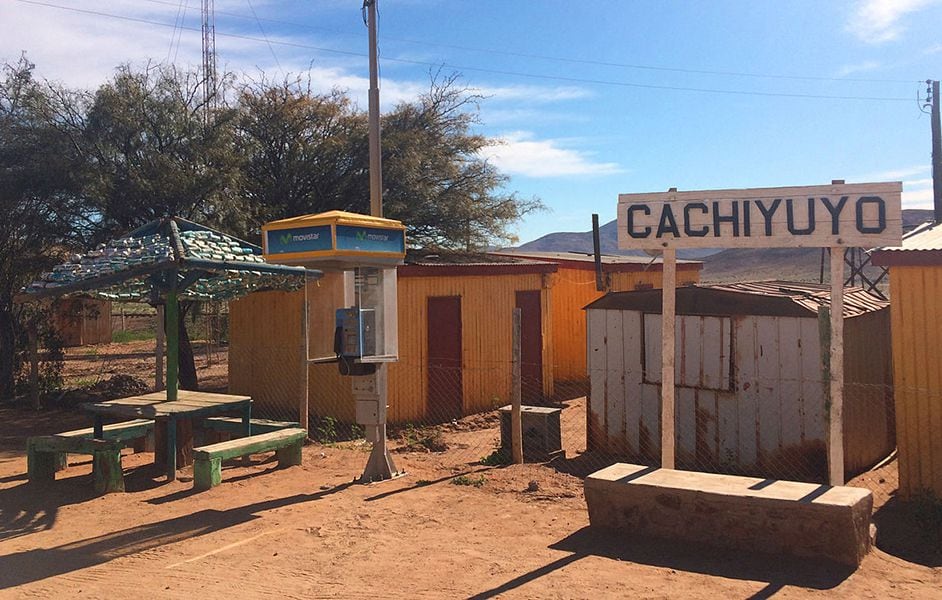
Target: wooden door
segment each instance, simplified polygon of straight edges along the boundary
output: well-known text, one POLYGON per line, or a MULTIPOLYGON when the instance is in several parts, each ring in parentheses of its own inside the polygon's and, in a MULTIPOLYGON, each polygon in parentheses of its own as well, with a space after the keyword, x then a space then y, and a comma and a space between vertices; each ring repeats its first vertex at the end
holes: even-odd
POLYGON ((445 421, 463 417, 461 299, 458 295, 448 297, 428 297, 427 302, 427 321, 428 377, 427 382, 428 416, 437 421, 445 421))
POLYGON ((542 353, 542 326, 541 293, 538 289, 533 291, 516 291, 516 308, 521 308, 521 388, 522 402, 526 404, 540 404, 543 398, 542 353))

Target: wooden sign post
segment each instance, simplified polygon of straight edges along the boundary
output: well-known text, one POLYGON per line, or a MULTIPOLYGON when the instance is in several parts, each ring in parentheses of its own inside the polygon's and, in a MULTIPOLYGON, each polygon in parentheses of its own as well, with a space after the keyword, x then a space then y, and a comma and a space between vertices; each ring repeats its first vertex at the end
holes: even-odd
POLYGON ((831 249, 831 325, 829 394, 830 402, 828 444, 829 481, 833 485, 844 484, 843 433, 843 315, 844 249, 850 247, 868 248, 900 244, 902 236, 901 201, 902 182, 848 184, 835 180, 831 185, 794 187, 678 192, 674 189, 661 193, 618 195, 618 248, 663 251, 661 432, 661 465, 665 468, 675 468, 675 339, 676 249, 696 248, 827 247, 831 249))

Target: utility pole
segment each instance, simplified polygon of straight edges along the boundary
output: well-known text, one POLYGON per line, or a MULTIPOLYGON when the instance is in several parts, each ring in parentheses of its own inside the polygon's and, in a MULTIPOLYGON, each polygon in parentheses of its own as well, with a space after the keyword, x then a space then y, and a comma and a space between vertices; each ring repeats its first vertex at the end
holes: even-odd
POLYGON ((934 220, 936 224, 942 222, 942 125, 940 125, 940 82, 936 80, 927 80, 927 86, 931 86, 931 120, 932 142, 932 164, 934 211, 934 220))
POLYGON ((370 215, 377 217, 383 217, 382 198, 382 176, 380 130, 380 119, 377 36, 377 0, 364 0, 364 6, 368 12, 369 48, 369 72, 370 84, 368 102, 369 124, 370 215))
POLYGON ((210 123, 212 109, 215 105, 217 76, 216 69, 215 35, 214 18, 214 0, 202 0, 202 37, 203 85, 204 117, 207 127, 210 123))

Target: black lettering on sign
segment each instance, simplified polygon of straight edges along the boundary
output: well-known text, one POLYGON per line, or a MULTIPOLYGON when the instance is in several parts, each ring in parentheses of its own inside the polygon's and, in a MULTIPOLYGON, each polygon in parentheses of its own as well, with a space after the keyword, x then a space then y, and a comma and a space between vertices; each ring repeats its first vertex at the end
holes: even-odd
POLYGON ((627 210, 627 230, 629 235, 633 238, 647 238, 651 233, 651 227, 645 227, 640 231, 636 231, 634 228, 634 212, 642 212, 646 215, 650 215, 652 210, 646 205, 630 205, 627 210))
POLYGON ((793 199, 789 198, 785 200, 786 204, 787 227, 790 233, 794 235, 810 235, 815 230, 814 198, 808 198, 807 206, 808 208, 807 227, 799 229, 795 224, 793 199))
POLYGON ((739 208, 739 202, 734 199, 731 203, 732 215, 722 216, 719 211, 720 202, 712 202, 713 215, 714 237, 720 237, 721 233, 720 228, 721 223, 732 223, 733 237, 739 237, 740 233, 739 208))
POLYGON ((821 199, 831 216, 832 224, 831 234, 835 235, 839 235, 839 218, 840 214, 848 200, 848 196, 842 196, 838 202, 836 207, 832 205, 828 197, 822 197, 821 199))
POLYGON ((743 237, 751 237, 751 223, 750 200, 744 200, 743 203, 742 218, 743 216, 743 237))
POLYGON ((662 238, 667 233, 672 233, 674 237, 679 237, 680 235, 678 227, 670 205, 666 203, 662 205, 662 209, 656 234, 656 238, 662 238))
POLYGON ((883 232, 886 228, 886 207, 883 199, 876 196, 864 196, 857 200, 856 207, 856 227, 859 232, 867 234, 874 234, 883 232), (878 209, 878 226, 864 226, 864 203, 869 204, 876 204, 878 209))
POLYGON ((691 229, 691 219, 690 210, 700 210, 705 216, 708 212, 708 207, 703 202, 695 202, 693 203, 689 203, 684 206, 684 231, 687 236, 694 237, 705 237, 708 233, 709 227, 705 225, 698 229, 691 229))
POLYGON ((773 235, 772 221, 772 217, 781 203, 781 198, 775 198, 770 207, 766 207, 761 200, 756 200, 756 204, 763 216, 765 224, 765 234, 768 238, 773 235))

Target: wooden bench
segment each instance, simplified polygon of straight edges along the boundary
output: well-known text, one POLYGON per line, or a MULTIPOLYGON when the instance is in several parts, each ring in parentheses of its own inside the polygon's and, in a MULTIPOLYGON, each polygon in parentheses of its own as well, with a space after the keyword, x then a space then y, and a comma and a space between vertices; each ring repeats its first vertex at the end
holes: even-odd
MULTIPOLYGON (((137 419, 128 421, 103 425, 103 436, 105 440, 123 442, 144 440, 143 445, 135 444, 135 451, 148 450, 153 450, 154 421, 150 419, 137 419)), ((55 434, 55 437, 93 439, 95 428, 91 427, 55 434)), ((67 466, 67 453, 63 452, 56 455, 56 470, 61 470, 67 466)))
POLYGON ((97 493, 123 492, 125 487, 121 462, 121 450, 124 442, 117 440, 99 440, 91 438, 51 435, 30 437, 27 442, 28 478, 31 483, 37 483, 54 481, 59 457, 68 453, 93 455, 93 464, 94 488, 97 493))
POLYGON ((207 490, 221 483, 221 466, 223 461, 256 453, 275 450, 280 467, 300 465, 302 460, 302 447, 308 431, 300 428, 288 428, 235 439, 193 449, 194 488, 198 490, 207 490))

